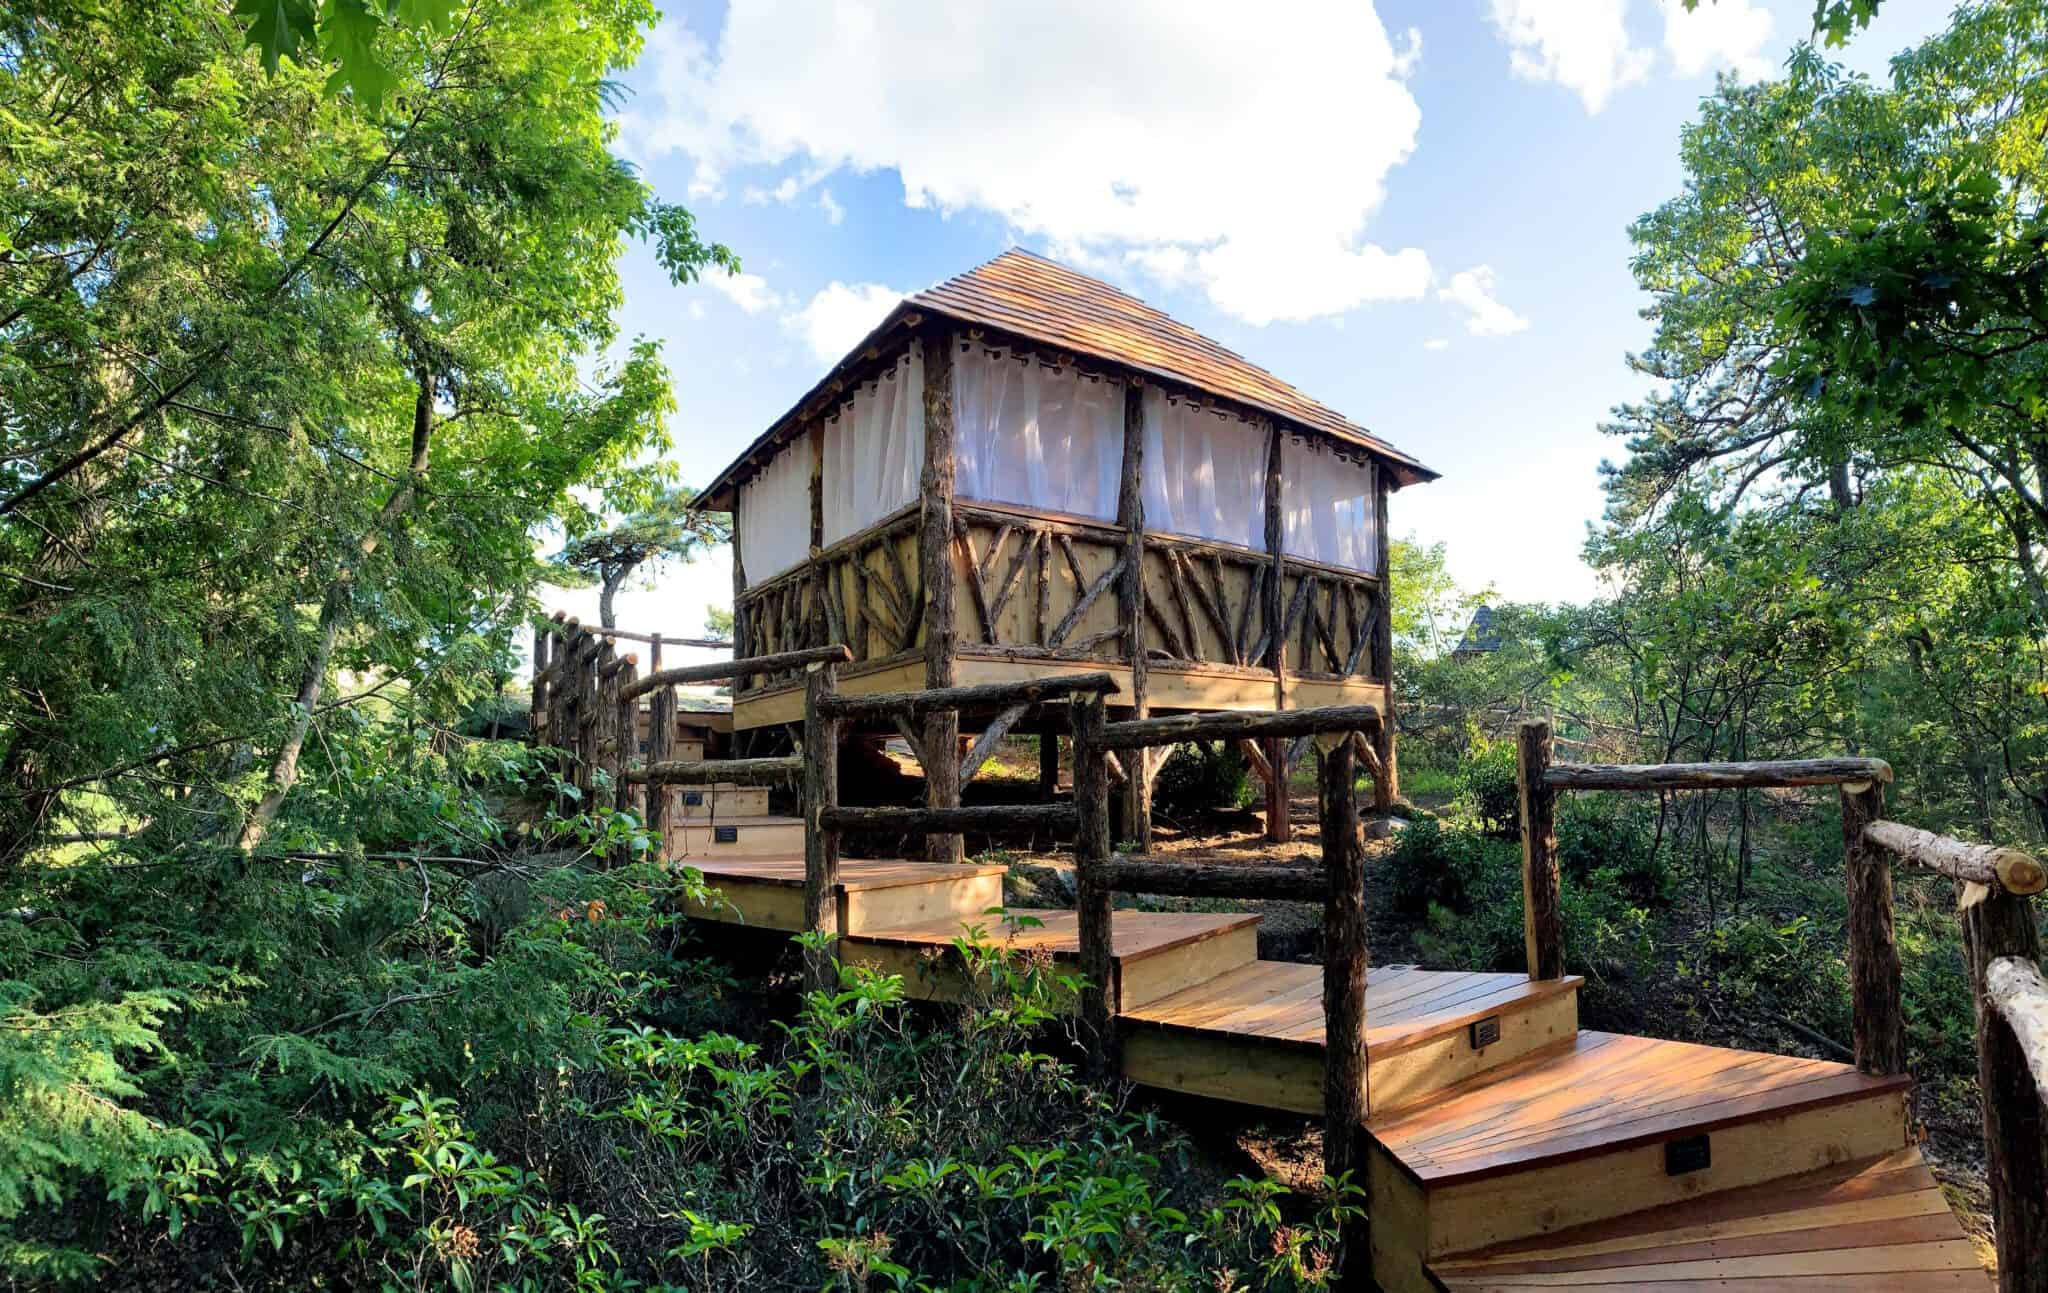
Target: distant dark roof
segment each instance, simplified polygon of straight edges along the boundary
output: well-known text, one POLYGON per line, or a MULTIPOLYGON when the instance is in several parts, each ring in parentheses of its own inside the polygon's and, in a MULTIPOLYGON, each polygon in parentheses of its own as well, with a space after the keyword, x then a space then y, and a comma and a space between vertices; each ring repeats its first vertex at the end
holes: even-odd
POLYGON ((1464 636, 1453 654, 1468 654, 1491 653, 1500 650, 1501 642, 1495 622, 1495 614, 1489 606, 1481 605, 1475 611, 1464 636))
POLYGON ((1135 297, 1043 257, 1015 248, 982 265, 906 299, 810 392, 712 480, 699 495, 706 505, 730 507, 726 496, 749 461, 795 427, 823 390, 907 319, 926 314, 982 326, 1175 381, 1368 451, 1388 466, 1401 486, 1437 479, 1438 473, 1278 378, 1135 297))

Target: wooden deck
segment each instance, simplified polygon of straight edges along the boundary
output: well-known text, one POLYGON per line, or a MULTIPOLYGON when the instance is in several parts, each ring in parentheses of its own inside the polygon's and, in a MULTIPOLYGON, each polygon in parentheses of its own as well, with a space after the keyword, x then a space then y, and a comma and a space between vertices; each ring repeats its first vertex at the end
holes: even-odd
POLYGON ((1879 1158, 1833 1167, 1553 1234, 1462 1254, 1433 1263, 1430 1270, 1450 1293, 1489 1293, 1500 1290, 1612 1287, 1619 1293, 1802 1293, 1987 1289, 1988 1281, 1975 1246, 1967 1239, 1917 1148, 1879 1158))

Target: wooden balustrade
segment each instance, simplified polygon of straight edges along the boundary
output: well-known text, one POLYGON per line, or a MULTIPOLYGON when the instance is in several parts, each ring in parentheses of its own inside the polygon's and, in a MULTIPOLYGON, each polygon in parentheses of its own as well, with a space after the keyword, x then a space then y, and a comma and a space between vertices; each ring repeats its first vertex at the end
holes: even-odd
POLYGON ((1893 777, 1884 760, 1852 757, 1759 762, 1646 765, 1552 764, 1550 725, 1534 719, 1523 724, 1517 740, 1524 854, 1525 927, 1532 978, 1563 974, 1553 802, 1560 790, 1713 790, 1747 787, 1838 786, 1842 812, 1855 1063, 1867 1073, 1893 1074, 1907 1071, 1902 976, 1893 928, 1892 859, 1907 862, 1956 880, 1962 894, 1960 918, 1973 982, 1983 1122, 2001 1293, 2048 1293, 2048 988, 2039 971, 2040 941, 2029 897, 2048 888, 2048 868, 2021 850, 1961 841, 1883 819, 1884 787, 1893 777))

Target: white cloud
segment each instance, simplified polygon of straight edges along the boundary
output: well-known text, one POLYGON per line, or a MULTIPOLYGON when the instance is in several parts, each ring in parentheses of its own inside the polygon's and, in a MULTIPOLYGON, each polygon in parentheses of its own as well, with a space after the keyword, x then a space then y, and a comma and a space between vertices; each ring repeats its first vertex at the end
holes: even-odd
POLYGON ((1510 48, 1512 72, 1526 79, 1555 81, 1578 94, 1588 112, 1598 114, 1618 89, 1646 80, 1654 60, 1654 51, 1632 45, 1624 21, 1626 0, 1491 0, 1491 19, 1510 48))
POLYGON ((1486 264, 1454 274, 1448 286, 1439 289, 1438 298, 1467 310, 1466 328, 1471 334, 1482 336, 1506 335, 1528 328, 1529 321, 1494 298, 1494 271, 1486 264))
POLYGON ((1441 351, 1447 349, 1451 343, 1445 338, 1429 338, 1423 344, 1425 349, 1431 351, 1441 351))
POLYGON ((1026 23, 1002 8, 967 4, 933 9, 874 0, 734 0, 714 49, 673 18, 650 37, 642 102, 620 117, 625 149, 638 159, 678 152, 694 162, 693 192, 719 193, 728 176, 767 187, 792 170, 808 184, 834 172, 896 171, 909 207, 992 213, 1016 233, 1109 259, 1181 270, 1220 307, 1254 323, 1337 314, 1371 301, 1420 299, 1428 291, 1428 262, 1420 249, 1385 249, 1366 238, 1366 222, 1382 201, 1389 175, 1415 148, 1421 113, 1405 80, 1421 48, 1412 32, 1398 47, 1368 2, 1313 0, 1246 20, 1242 6, 1169 0, 1106 4, 1091 0, 1046 0, 1026 23))
POLYGON ((765 279, 759 275, 748 273, 727 274, 714 272, 705 276, 703 282, 725 296, 745 313, 754 314, 779 306, 782 302, 781 297, 769 288, 765 279))
POLYGON ((702 299, 692 299, 688 305, 688 312, 691 318, 701 320, 706 316, 706 310, 702 299))
POLYGON ((829 225, 837 226, 841 224, 846 214, 844 207, 839 203, 829 189, 823 189, 819 194, 818 205, 825 215, 829 225))
POLYGON ((1664 0, 1664 47, 1678 73, 1687 77, 1725 68, 1746 82, 1767 79, 1776 69, 1763 50, 1772 35, 1775 22, 1771 13, 1747 0, 1705 0, 1689 12, 1679 0, 1664 0))
POLYGON ((878 283, 848 284, 835 281, 814 295, 806 305, 783 318, 784 326, 805 341, 819 361, 830 363, 840 359, 869 333, 907 293, 878 283))

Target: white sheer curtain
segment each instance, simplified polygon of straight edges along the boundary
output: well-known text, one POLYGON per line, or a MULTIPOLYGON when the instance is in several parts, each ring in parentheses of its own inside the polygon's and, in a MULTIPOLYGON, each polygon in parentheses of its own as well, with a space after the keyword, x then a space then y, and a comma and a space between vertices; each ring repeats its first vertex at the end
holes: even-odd
POLYGON ((1044 365, 1036 360, 972 344, 954 356, 956 491, 960 497, 1013 504, 1106 520, 1117 516, 1123 425, 1123 388, 1119 383, 1044 365))
POLYGON ((1265 550, 1264 491, 1268 449, 1265 429, 1241 418, 1169 396, 1156 388, 1146 389, 1143 488, 1146 528, 1265 550))
POLYGON ((1282 446, 1283 549, 1289 554, 1325 564, 1370 573, 1377 571, 1379 550, 1374 469, 1370 463, 1355 461, 1323 446, 1288 435, 1282 446))
POLYGON ((924 449, 922 348, 914 346, 891 369, 859 388, 824 425, 822 477, 823 499, 823 542, 828 546, 871 525, 918 498, 924 449))
POLYGON ((810 516, 809 491, 811 460, 809 442, 801 437, 785 446, 753 477, 739 488, 737 521, 740 553, 748 585, 753 586, 805 560, 809 552, 810 516))

